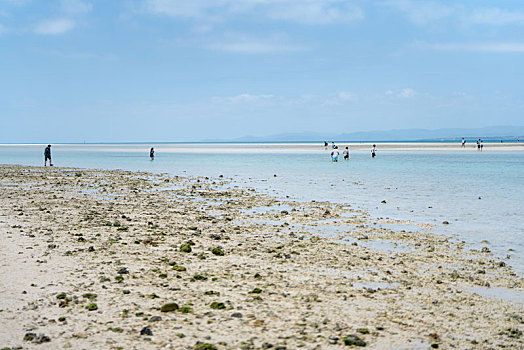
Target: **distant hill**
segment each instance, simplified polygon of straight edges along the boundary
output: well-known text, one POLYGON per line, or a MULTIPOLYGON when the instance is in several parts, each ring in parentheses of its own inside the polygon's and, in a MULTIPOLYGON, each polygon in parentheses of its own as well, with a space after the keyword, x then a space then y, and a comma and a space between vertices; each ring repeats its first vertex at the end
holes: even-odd
POLYGON ((462 128, 449 128, 429 130, 427 129, 400 129, 380 131, 365 131, 337 134, 329 134, 314 132, 286 133, 271 135, 262 137, 254 136, 247 136, 230 140, 205 140, 209 141, 253 142, 276 142, 323 141, 377 141, 447 141, 458 140, 462 138, 471 139, 483 138, 485 140, 497 140, 501 139, 508 140, 515 139, 518 137, 524 140, 524 126, 491 126, 493 127, 474 128, 470 129, 462 128))

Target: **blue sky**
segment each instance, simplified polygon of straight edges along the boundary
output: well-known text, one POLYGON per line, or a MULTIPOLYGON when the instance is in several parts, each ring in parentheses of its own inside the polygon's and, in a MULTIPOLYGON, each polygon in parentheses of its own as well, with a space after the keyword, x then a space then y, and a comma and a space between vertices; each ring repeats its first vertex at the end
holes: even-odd
POLYGON ((495 125, 524 125, 524 1, 306 0, 149 0, 97 1, 79 0, 0 0, 0 142, 183 141, 309 131, 332 133, 410 128, 481 127, 495 125))

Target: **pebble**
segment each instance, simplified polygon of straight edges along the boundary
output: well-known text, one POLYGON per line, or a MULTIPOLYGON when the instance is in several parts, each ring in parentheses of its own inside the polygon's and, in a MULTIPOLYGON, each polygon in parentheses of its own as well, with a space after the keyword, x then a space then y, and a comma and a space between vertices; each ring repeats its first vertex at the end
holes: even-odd
POLYGON ((150 328, 146 326, 147 327, 142 328, 140 332, 141 335, 147 335, 152 336, 153 334, 153 333, 150 328))

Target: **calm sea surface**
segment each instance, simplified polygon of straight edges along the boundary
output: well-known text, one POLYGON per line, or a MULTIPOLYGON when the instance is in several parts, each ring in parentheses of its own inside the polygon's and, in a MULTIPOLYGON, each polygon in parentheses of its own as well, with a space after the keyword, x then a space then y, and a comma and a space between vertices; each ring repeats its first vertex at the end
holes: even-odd
MULTIPOLYGON (((418 223, 427 223, 437 225, 430 231, 449 235, 458 240, 465 240, 474 248, 487 245, 498 256, 514 266, 519 275, 524 275, 524 151, 492 151, 478 152, 472 149, 452 151, 379 151, 376 159, 371 159, 369 151, 353 151, 349 161, 330 162, 329 151, 321 147, 294 147, 269 148, 262 144, 164 144, 156 146, 156 160, 149 161, 149 145, 125 144, 100 144, 96 145, 53 145, 54 165, 90 168, 140 170, 155 172, 167 172, 175 175, 216 176, 221 175, 234 178, 238 185, 249 187, 281 197, 288 195, 291 199, 342 202, 367 210, 373 216, 412 220, 418 223), (442 221, 448 221, 451 225, 443 225, 442 221)), ((0 164, 43 165, 43 145, 0 145, 0 164)))

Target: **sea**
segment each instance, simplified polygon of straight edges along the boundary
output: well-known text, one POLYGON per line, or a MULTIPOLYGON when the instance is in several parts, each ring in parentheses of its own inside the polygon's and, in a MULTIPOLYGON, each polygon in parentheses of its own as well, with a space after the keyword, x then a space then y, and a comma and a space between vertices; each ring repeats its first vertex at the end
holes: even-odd
MULTIPOLYGON (((489 150, 489 144, 485 144, 485 151, 479 152, 472 147, 441 150, 418 148, 412 148, 389 150, 382 150, 379 143, 376 159, 371 158, 370 149, 348 145, 351 153, 350 160, 331 162, 330 151, 320 144, 212 143, 165 143, 161 144, 57 144, 52 146, 53 164, 57 166, 104 169, 136 170, 184 176, 232 177, 236 186, 256 189, 284 200, 327 201, 347 204, 366 211, 373 217, 407 220, 416 224, 430 224, 429 232, 446 235, 455 241, 464 241, 471 250, 487 246, 497 258, 512 266, 519 276, 524 276, 524 147, 513 150, 489 150), (149 147, 155 147, 155 160, 149 160, 149 147)), ((38 144, 0 144, 0 164, 17 164, 42 166, 44 145, 38 144)))

